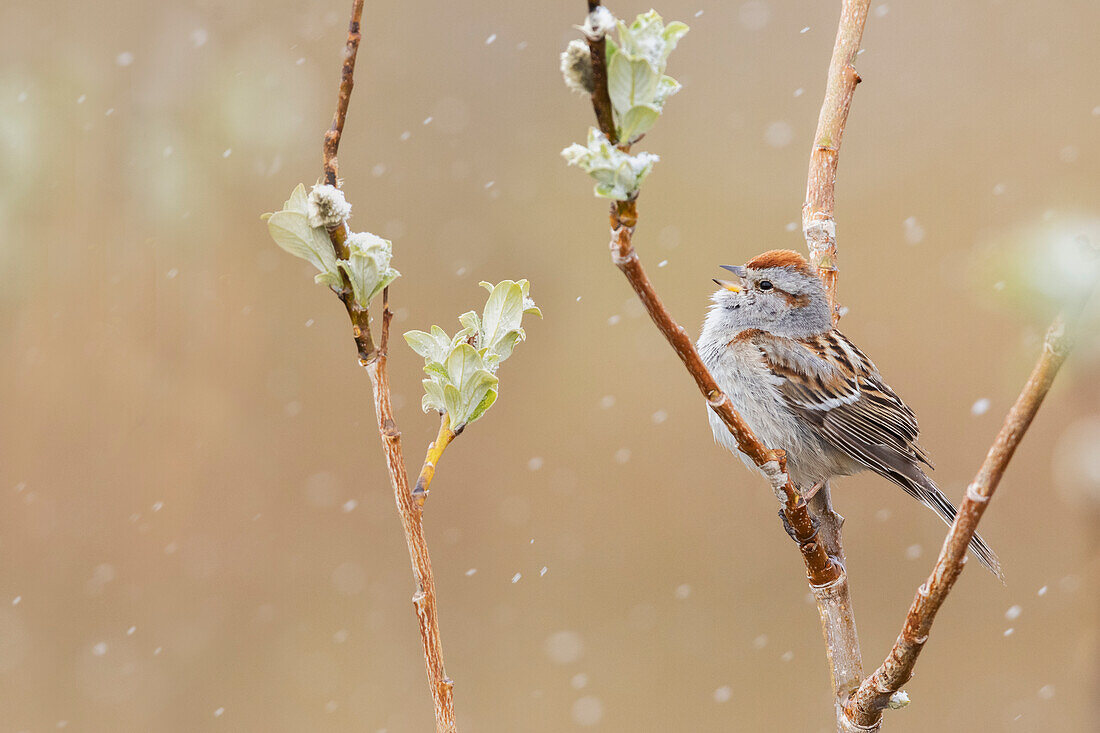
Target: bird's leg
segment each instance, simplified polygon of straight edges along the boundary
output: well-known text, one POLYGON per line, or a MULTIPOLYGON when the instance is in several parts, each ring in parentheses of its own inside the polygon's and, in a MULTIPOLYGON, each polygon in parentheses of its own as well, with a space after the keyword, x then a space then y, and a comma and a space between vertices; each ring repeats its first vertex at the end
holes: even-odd
POLYGON ((841 537, 841 528, 844 522, 844 518, 834 510, 831 501, 831 494, 828 482, 824 482, 820 486, 815 487, 816 491, 808 502, 811 513, 820 523, 819 540, 833 560, 844 566, 845 558, 841 537))
POLYGON ((825 484, 825 480, 814 484, 807 490, 800 490, 800 494, 802 495, 803 499, 809 502, 825 484))

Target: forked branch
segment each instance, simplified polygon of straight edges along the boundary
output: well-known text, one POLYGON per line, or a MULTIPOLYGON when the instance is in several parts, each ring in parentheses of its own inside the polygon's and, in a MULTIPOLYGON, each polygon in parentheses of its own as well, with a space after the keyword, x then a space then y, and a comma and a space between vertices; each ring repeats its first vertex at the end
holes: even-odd
MULTIPOLYGON (((802 214, 803 230, 812 265, 824 283, 834 324, 839 320, 840 311, 836 301, 836 289, 838 276, 835 210, 835 184, 840 146, 855 88, 860 79, 854 68, 868 14, 870 0, 844 0, 828 72, 825 93, 820 112, 809 164, 805 201, 802 214)), ((832 509, 829 483, 825 483, 811 501, 811 507, 820 522, 822 543, 841 568, 840 576, 830 586, 813 589, 820 617, 833 686, 838 730, 847 731, 843 706, 848 697, 859 685, 863 676, 862 661, 849 585, 845 568, 841 528, 845 519, 832 509)))
MULTIPOLYGON (((911 677, 917 660, 928 638, 932 623, 964 567, 969 543, 1008 465, 1036 414, 1073 345, 1077 322, 1092 289, 1055 318, 1046 335, 1042 353, 1023 389, 1008 414, 996 438, 972 483, 968 486, 965 498, 949 531, 932 572, 920 587, 908 612, 901 632, 882 665, 860 685, 845 707, 845 717, 852 723, 869 730, 877 730, 882 713, 891 698, 911 677)), ((1090 259, 1097 259, 1094 249, 1090 259)))
MULTIPOLYGON (((360 361, 370 377, 378 429, 381 438, 395 500, 407 543, 415 581, 415 591, 412 599, 418 621, 438 733, 456 733, 452 680, 446 675, 439 627, 435 587, 430 557, 422 523, 422 513, 410 490, 401 443, 401 434, 394 419, 387 367, 391 315, 388 287, 383 291, 383 310, 379 345, 375 346, 371 335, 369 310, 356 302, 345 275, 344 287, 340 295, 349 315, 360 361)), ((331 128, 325 134, 323 148, 324 177, 327 184, 339 187, 337 155, 354 83, 354 70, 360 38, 360 27, 364 0, 353 0, 337 104, 331 128)), ((346 223, 328 231, 338 259, 348 258, 346 223)))

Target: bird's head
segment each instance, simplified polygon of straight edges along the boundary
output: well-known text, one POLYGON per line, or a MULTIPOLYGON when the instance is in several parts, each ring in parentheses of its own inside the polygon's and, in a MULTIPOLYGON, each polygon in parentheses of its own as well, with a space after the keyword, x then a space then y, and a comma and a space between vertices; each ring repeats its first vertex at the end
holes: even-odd
POLYGON ((720 288, 712 297, 714 304, 708 317, 708 323, 725 331, 738 332, 749 329, 759 329, 780 336, 800 338, 825 332, 833 327, 823 283, 802 255, 792 250, 772 250, 759 255, 740 266, 722 265, 736 277, 728 280, 714 279, 720 288))

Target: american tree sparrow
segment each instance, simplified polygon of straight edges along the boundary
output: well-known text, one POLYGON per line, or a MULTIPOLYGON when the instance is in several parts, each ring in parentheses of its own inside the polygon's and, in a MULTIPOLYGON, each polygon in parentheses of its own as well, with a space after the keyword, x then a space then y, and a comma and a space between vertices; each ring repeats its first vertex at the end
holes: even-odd
MULTIPOLYGON (((917 441, 918 427, 914 413, 887 385, 870 359, 833 326, 824 286, 801 254, 786 249, 765 252, 741 266, 723 266, 737 276, 735 281, 716 280, 721 289, 716 292, 697 345, 704 362, 737 411, 765 446, 785 449, 789 475, 800 491, 809 496, 823 481, 869 469, 895 483, 950 524, 955 519, 956 509, 924 472, 920 464, 931 465, 927 454, 917 441)), ((739 449, 724 424, 713 411, 707 410, 716 441, 738 455, 751 469, 756 467, 739 449)), ((969 550, 998 578, 1003 578, 997 556, 979 535, 972 537, 969 550)))

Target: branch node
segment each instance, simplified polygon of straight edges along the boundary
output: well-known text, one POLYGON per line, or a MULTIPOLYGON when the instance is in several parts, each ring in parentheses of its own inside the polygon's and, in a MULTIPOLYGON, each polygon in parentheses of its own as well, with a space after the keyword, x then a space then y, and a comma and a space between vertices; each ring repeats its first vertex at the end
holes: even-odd
POLYGON ((968 500, 985 504, 989 502, 990 497, 981 493, 981 487, 976 483, 972 482, 967 486, 966 497, 968 500))
POLYGON ((631 246, 624 255, 622 254, 620 248, 616 246, 614 240, 611 245, 611 257, 614 264, 620 268, 630 263, 639 260, 636 251, 631 246))

